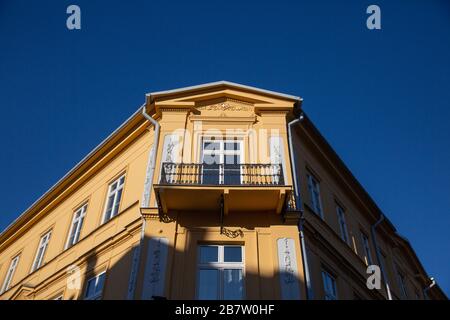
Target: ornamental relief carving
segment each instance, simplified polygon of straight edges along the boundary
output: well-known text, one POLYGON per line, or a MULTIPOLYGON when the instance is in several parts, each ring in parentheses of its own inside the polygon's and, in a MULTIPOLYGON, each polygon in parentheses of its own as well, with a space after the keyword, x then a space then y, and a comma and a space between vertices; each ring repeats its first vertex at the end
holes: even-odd
POLYGON ((226 99, 225 101, 217 102, 212 104, 206 105, 202 105, 196 108, 199 110, 202 111, 202 110, 217 111, 253 111, 253 107, 252 104, 236 100, 230 99, 226 99))

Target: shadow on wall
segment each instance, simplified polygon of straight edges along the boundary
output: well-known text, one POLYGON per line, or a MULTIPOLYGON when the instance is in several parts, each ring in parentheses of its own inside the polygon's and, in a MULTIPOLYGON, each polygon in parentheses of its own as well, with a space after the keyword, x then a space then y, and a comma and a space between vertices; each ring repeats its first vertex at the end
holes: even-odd
MULTIPOLYGON (((304 299, 304 284, 295 273, 290 272, 281 274, 274 272, 279 262, 272 259, 265 259, 263 264, 258 262, 258 256, 275 257, 271 248, 264 249, 265 252, 259 252, 257 247, 252 248, 245 243, 243 236, 238 230, 244 229, 251 230, 255 228, 251 221, 255 215, 251 214, 247 216, 241 216, 237 219, 230 217, 225 218, 226 225, 225 232, 229 232, 228 236, 224 236, 225 241, 210 241, 212 231, 205 229, 212 227, 221 227, 216 215, 209 221, 200 217, 192 216, 188 219, 178 218, 179 227, 189 229, 184 236, 186 245, 185 250, 181 251, 168 244, 164 239, 146 237, 141 251, 140 272, 137 278, 134 299, 150 299, 150 297, 168 299, 196 299, 198 294, 199 269, 213 269, 199 264, 199 245, 205 244, 218 245, 241 245, 245 248, 243 261, 247 261, 247 265, 242 264, 243 284, 243 298, 259 300, 270 299, 280 299, 280 297, 298 297, 304 299), (281 287, 282 282, 284 288, 283 293, 281 287)), ((110 258, 109 265, 99 262, 95 253, 89 258, 85 274, 81 276, 83 282, 79 291, 67 290, 64 299, 70 300, 77 299, 85 299, 95 291, 89 281, 105 271, 104 283, 100 278, 96 285, 103 285, 103 289, 98 298, 109 300, 118 300, 127 299, 129 287, 130 273, 134 259, 136 259, 136 246, 127 249, 118 256, 110 258)), ((273 217, 266 216, 258 227, 274 225, 273 217)), ((242 267, 237 264, 218 266, 228 270, 242 267)), ((238 285, 231 276, 227 283, 232 287, 238 285)), ((166 222, 170 222, 178 217, 168 216, 166 222)), ((283 224, 278 216, 277 223, 283 224)), ((220 281, 226 281, 221 274, 220 281)), ((240 274, 237 270, 233 275, 240 274)), ((296 270, 298 275, 302 270, 296 270)))

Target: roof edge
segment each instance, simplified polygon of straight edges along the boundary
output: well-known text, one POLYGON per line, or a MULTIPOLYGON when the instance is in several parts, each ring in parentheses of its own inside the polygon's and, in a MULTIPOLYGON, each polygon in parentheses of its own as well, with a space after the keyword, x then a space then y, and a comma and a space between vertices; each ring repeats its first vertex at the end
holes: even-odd
POLYGON ((2 241, 4 236, 13 229, 13 227, 17 224, 42 201, 54 191, 62 182, 68 178, 73 174, 85 163, 91 158, 113 138, 125 127, 135 118, 141 113, 141 107, 140 107, 116 129, 103 140, 92 150, 73 167, 62 177, 55 183, 41 196, 36 200, 15 219, 2 231, 0 233, 0 242, 2 241))
POLYGON ((152 92, 153 93, 147 93, 145 96, 153 98, 175 94, 179 93, 196 91, 198 90, 223 86, 227 86, 239 89, 249 90, 254 92, 278 97, 296 101, 297 102, 303 101, 302 97, 282 93, 278 92, 240 84, 223 80, 219 81, 213 82, 197 85, 168 90, 152 92))

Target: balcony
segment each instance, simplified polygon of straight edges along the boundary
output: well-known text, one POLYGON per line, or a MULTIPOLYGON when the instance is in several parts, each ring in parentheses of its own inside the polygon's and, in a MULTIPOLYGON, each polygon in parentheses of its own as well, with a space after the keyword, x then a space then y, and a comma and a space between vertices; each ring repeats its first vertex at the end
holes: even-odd
POLYGON ((160 183, 154 186, 160 208, 165 215, 169 211, 214 211, 219 210, 223 207, 224 214, 231 212, 248 212, 252 211, 261 212, 271 211, 280 214, 285 207, 287 199, 291 193, 291 186, 286 185, 282 164, 197 164, 163 163, 162 167, 160 183))

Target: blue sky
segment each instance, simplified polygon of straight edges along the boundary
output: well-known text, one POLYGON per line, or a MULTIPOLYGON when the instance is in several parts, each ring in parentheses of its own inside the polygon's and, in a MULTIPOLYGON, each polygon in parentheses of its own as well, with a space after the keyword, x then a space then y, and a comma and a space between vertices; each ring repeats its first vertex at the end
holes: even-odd
POLYGON ((450 108, 450 3, 443 1, 361 1, 213 1, 46 1, 0 0, 0 135, 3 139, 0 163, 2 169, 0 224, 2 230, 143 103, 145 93, 220 80, 226 80, 302 96, 305 110, 351 170, 402 234, 409 239, 429 274, 436 277, 441 287, 450 295, 450 238, 448 230, 450 226, 450 108), (66 27, 66 7, 71 4, 80 5, 82 13, 82 30, 70 32, 66 27), (366 9, 372 3, 381 7, 382 30, 372 32, 365 27, 366 9))

